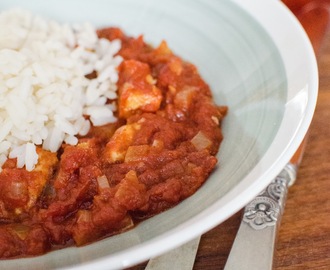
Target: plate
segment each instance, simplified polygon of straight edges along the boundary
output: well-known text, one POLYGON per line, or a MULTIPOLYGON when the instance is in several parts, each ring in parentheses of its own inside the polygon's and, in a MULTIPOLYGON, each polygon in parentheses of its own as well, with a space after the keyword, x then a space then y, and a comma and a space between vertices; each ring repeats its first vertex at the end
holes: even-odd
POLYGON ((15 0, 1 0, 0 10, 16 7, 27 9, 42 16, 69 23, 89 21, 98 27, 111 26, 120 26, 127 34, 136 36, 143 34, 146 41, 155 46, 165 39, 174 52, 197 66, 204 79, 209 83, 218 104, 229 106, 229 112, 223 124, 224 140, 218 155, 219 164, 208 180, 198 192, 172 209, 140 223, 132 230, 80 248, 72 247, 51 252, 45 255, 33 258, 6 260, 0 261, 0 267, 6 269, 115 269, 128 267, 170 250, 213 228, 239 210, 263 189, 280 171, 290 159, 304 137, 311 122, 317 98, 318 82, 317 65, 311 44, 299 23, 286 7, 278 1, 250 0, 214 1, 210 0, 171 0, 163 1, 141 0, 100 0, 96 1, 82 0, 61 1, 55 0, 44 1, 40 0, 21 1, 15 0))

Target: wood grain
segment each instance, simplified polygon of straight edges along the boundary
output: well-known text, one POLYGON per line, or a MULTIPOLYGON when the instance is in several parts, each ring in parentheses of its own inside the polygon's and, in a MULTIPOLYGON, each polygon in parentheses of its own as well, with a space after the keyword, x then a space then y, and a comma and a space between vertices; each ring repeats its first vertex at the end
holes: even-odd
MULTIPOLYGON (((315 114, 310 129, 304 156, 299 171, 295 185, 290 188, 286 206, 280 229, 275 253, 274 270, 317 270, 330 270, 330 33, 328 29, 329 14, 322 1, 322 6, 305 9, 306 7, 298 9, 299 6, 292 1, 285 1, 294 6, 295 12, 310 36, 318 57, 320 83, 318 100, 315 114)), ((240 223, 241 211, 220 225, 202 236, 194 267, 194 270, 204 270, 223 269, 240 223)), ((130 268, 130 270, 143 270, 146 263, 130 268)))

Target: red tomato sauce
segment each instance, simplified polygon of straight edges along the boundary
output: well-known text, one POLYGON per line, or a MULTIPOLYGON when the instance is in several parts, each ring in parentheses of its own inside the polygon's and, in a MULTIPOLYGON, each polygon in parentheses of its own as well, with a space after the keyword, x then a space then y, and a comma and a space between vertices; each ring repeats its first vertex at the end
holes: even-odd
POLYGON ((174 206, 194 193, 205 182, 217 163, 216 155, 222 140, 221 122, 227 111, 226 107, 220 107, 214 104, 210 88, 200 76, 196 67, 172 53, 164 41, 155 49, 145 43, 142 36, 137 38, 127 37, 119 28, 109 28, 98 30, 99 37, 112 40, 119 38, 123 43, 119 53, 124 59, 119 67, 118 96, 118 122, 100 127, 93 127, 87 136, 79 139, 79 143, 75 146, 63 144, 58 153, 52 153, 38 148, 39 162, 32 172, 16 168, 16 161, 12 159, 6 162, 0 175, 0 258, 24 257, 43 254, 51 250, 73 245, 81 246, 111 235, 130 229, 139 221, 152 216, 174 206))

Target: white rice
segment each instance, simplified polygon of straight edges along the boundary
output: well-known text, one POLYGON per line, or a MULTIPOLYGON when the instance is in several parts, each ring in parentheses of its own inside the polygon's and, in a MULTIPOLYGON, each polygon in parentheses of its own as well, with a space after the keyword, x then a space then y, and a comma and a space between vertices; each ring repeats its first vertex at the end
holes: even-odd
POLYGON ((107 101, 116 99, 116 83, 118 79, 118 74, 116 68, 122 60, 120 56, 114 56, 119 51, 121 44, 119 40, 110 42, 105 39, 98 39, 95 29, 89 23, 71 25, 63 24, 36 16, 27 11, 15 9, 0 13, 0 170, 7 158, 17 158, 17 167, 31 171, 38 162, 38 156, 36 152, 36 146, 41 144, 44 149, 56 152, 63 142, 73 145, 77 144, 77 135, 86 135, 90 129, 91 123, 96 126, 102 125, 116 121, 113 112, 116 108, 115 104, 107 104, 107 101), (90 80, 84 76, 94 71, 98 72, 97 78, 90 80), (84 115, 88 115, 90 120, 86 120, 84 115))

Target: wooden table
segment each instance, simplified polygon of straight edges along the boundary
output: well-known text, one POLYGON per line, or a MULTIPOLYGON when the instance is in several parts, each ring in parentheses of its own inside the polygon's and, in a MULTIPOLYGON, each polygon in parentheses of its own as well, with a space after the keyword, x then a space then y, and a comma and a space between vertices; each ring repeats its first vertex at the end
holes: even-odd
MULTIPOLYGON (((318 52, 318 57, 320 80, 319 97, 313 121, 311 125, 304 157, 298 173, 298 178, 294 186, 290 187, 286 206, 280 229, 275 253, 274 270, 304 270, 309 269, 330 270, 330 31, 328 31, 321 47, 320 38, 324 31, 315 31, 316 23, 313 19, 311 25, 307 22, 304 26, 311 37, 315 48, 318 52)), ((206 270, 223 269, 241 220, 241 211, 217 227, 202 236, 194 267, 194 270, 206 270)), ((143 270, 146 264, 144 263, 129 269, 132 270, 143 270)))

